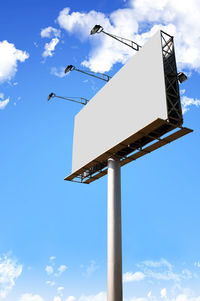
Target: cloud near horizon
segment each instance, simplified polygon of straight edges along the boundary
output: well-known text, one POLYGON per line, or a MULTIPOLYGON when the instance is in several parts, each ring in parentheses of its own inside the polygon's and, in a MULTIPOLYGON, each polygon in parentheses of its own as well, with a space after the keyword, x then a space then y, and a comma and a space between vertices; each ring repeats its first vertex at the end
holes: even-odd
POLYGON ((22 269, 23 269, 22 265, 17 263, 16 261, 12 259, 7 256, 2 256, 4 257, 0 257, 0 299, 3 298, 5 298, 15 285, 15 282, 19 277, 22 273, 22 269))
MULTIPOLYGON (((133 296, 129 298, 124 298, 124 301, 159 301, 163 300, 170 301, 200 301, 200 296, 195 296, 192 292, 188 293, 183 292, 175 295, 171 297, 168 296, 168 293, 166 288, 162 288, 160 291, 160 295, 156 296, 152 295, 152 292, 149 292, 147 296, 143 296, 137 297, 133 296)), ((73 296, 70 296, 66 298, 61 298, 63 297, 57 296, 53 297, 52 301, 106 301, 107 297, 106 292, 101 291, 95 295, 81 295, 81 296, 77 298, 73 296)), ((39 295, 27 294, 23 294, 19 300, 20 301, 48 301, 44 299, 39 295)))

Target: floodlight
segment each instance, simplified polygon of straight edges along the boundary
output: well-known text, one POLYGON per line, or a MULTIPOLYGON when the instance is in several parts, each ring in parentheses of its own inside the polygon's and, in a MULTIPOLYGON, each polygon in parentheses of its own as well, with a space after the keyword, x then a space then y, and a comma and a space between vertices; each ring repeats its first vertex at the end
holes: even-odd
POLYGON ((67 73, 71 71, 75 70, 82 73, 89 75, 94 77, 105 81, 109 81, 111 79, 111 75, 110 77, 109 75, 98 72, 99 73, 92 72, 88 72, 84 70, 79 69, 72 65, 68 65, 65 69, 65 73, 67 73))
POLYGON ((49 94, 47 100, 48 101, 52 98, 56 96, 53 92, 49 94))
POLYGON ((82 97, 67 97, 59 96, 54 93, 50 93, 48 96, 47 100, 49 101, 50 99, 54 97, 59 98, 70 101, 83 104, 84 105, 86 105, 88 101, 88 100, 82 97))
POLYGON ((74 70, 75 67, 73 65, 69 65, 65 68, 65 72, 64 70, 65 74, 73 70, 74 70))
POLYGON ((186 81, 187 80, 187 76, 182 72, 180 72, 177 74, 179 82, 182 83, 186 81))
POLYGON ((100 25, 95 25, 90 32, 91 35, 98 33, 101 33, 102 32, 107 35, 128 46, 137 51, 139 51, 139 48, 141 48, 141 46, 131 40, 128 40, 128 39, 117 36, 104 31, 103 27, 100 25))
POLYGON ((103 29, 103 27, 99 25, 95 25, 91 31, 90 32, 91 36, 92 35, 96 33, 100 33, 103 29))

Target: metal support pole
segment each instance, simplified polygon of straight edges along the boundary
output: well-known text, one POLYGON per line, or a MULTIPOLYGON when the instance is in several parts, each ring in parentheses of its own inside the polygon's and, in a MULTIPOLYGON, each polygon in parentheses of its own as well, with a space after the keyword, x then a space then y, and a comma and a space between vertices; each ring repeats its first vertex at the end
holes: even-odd
POLYGON ((108 190, 107 225, 107 301, 122 301, 122 250, 121 227, 121 184, 120 165, 120 161, 115 158, 109 158, 108 161, 108 190))

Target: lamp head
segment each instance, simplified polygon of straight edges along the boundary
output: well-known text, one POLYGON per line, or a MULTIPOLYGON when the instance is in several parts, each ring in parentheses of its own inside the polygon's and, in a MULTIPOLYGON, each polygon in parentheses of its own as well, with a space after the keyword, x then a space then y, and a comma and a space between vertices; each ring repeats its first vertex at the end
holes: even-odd
POLYGON ((98 33, 101 33, 99 32, 103 31, 103 27, 100 25, 95 25, 91 31, 90 32, 91 35, 98 33))
POLYGON ((56 96, 53 92, 49 94, 47 100, 48 101, 52 98, 56 96))
POLYGON ((75 67, 73 65, 69 65, 65 68, 65 72, 64 70, 65 74, 73 70, 74 70, 75 67))
POLYGON ((179 82, 182 83, 186 81, 187 80, 187 76, 182 72, 180 72, 177 74, 179 82))

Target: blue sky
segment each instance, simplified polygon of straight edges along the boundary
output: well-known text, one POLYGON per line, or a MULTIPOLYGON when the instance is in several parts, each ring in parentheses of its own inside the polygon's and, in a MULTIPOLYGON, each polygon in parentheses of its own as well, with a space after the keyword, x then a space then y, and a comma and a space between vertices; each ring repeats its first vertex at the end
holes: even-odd
POLYGON ((199 152, 200 62, 200 5, 198 1, 147 0, 115 1, 87 1, 21 0, 17 1, 7 0, 0 4, 0 122, 1 126, 0 137, 0 198, 1 202, 0 219, 0 300, 13 301, 104 301, 106 297, 106 222, 107 177, 87 186, 63 181, 64 177, 71 172, 72 145, 74 116, 80 111, 81 105, 59 100, 45 101, 50 91, 63 96, 80 96, 91 99, 105 83, 75 72, 65 77, 63 71, 67 64, 71 64, 93 71, 106 72, 112 76, 121 68, 132 55, 132 51, 114 41, 110 41, 102 35, 89 37, 89 31, 97 22, 110 32, 126 37, 143 44, 160 28, 175 36, 177 61, 179 70, 186 71, 189 80, 181 86, 185 126, 195 129, 193 133, 141 159, 122 168, 123 269, 124 277, 124 299, 132 301, 162 300, 179 301, 200 301, 200 246, 199 231, 200 227, 199 168, 199 152))

